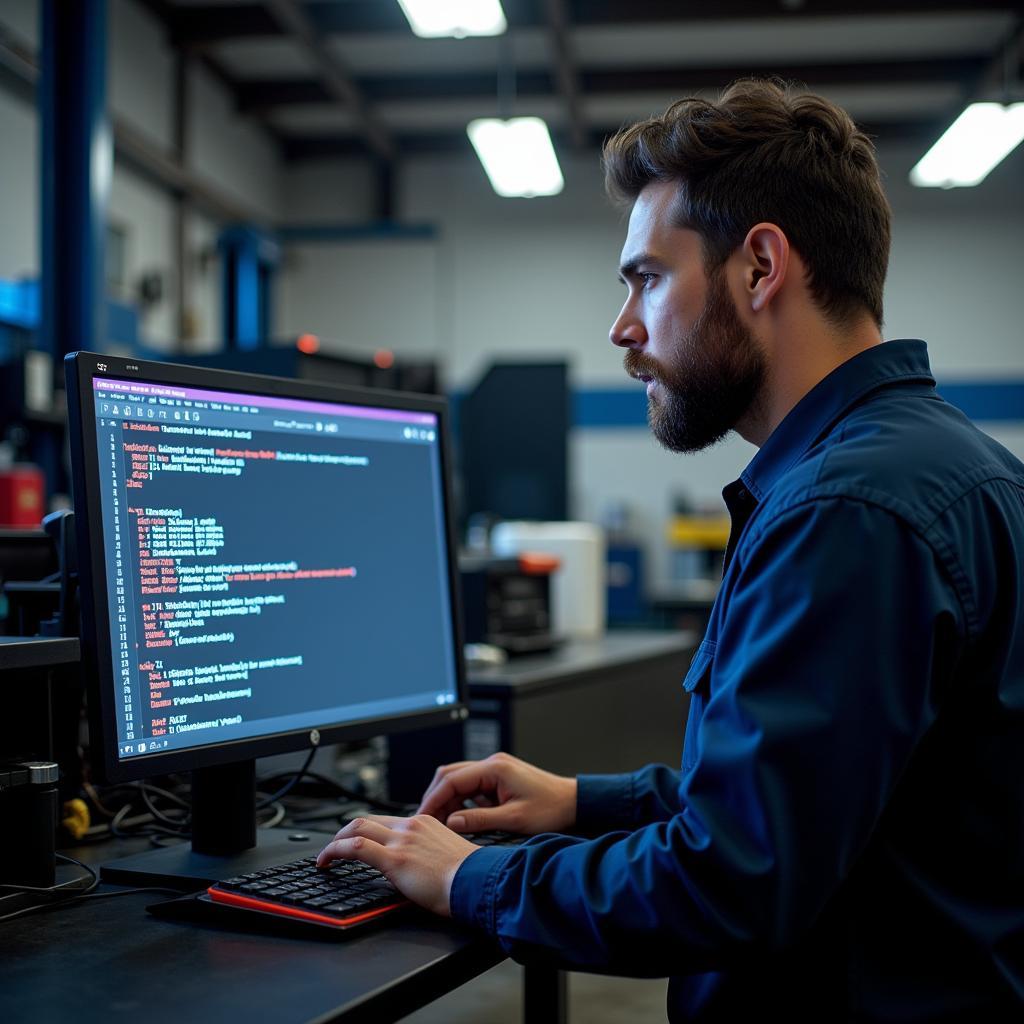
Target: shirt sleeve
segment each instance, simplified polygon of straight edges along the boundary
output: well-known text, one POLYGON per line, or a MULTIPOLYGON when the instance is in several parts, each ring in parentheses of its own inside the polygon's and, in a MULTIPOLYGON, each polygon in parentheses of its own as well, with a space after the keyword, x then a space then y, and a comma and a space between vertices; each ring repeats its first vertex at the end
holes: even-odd
POLYGON ((836 497, 787 510, 769 523, 739 549, 699 727, 694 763, 666 793, 666 770, 584 781, 584 815, 614 829, 594 839, 542 835, 514 849, 483 849, 462 864, 452 889, 452 915, 488 930, 515 959, 644 976, 719 969, 755 951, 782 949, 807 932, 864 847, 916 746, 931 723, 963 646, 962 612, 943 566, 927 542, 897 516, 868 502, 836 497), (638 803, 630 788, 639 775, 657 792, 655 820, 636 828, 638 803), (590 810, 590 795, 608 797, 608 811, 590 810))
POLYGON ((580 775, 577 779, 577 817, 575 830, 585 835, 594 835, 619 829, 631 830, 653 821, 668 820, 678 809, 678 789, 680 782, 680 773, 663 765, 649 765, 637 772, 611 775, 580 775))

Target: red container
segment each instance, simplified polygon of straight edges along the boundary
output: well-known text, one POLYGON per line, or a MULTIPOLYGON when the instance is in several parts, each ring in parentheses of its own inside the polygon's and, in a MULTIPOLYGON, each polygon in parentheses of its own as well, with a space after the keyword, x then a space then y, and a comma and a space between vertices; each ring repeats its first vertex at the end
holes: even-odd
POLYGON ((0 526, 11 527, 38 527, 44 514, 44 480, 42 472, 34 465, 16 465, 9 469, 0 471, 0 526))

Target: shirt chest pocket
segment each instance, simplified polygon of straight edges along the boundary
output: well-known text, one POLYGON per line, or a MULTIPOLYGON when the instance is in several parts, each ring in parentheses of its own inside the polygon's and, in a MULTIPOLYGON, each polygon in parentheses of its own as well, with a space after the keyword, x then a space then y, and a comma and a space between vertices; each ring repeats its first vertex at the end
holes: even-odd
POLYGON ((684 690, 689 694, 689 703, 681 769, 684 773, 689 771, 697 762, 699 755, 699 730, 710 689, 710 680, 717 642, 706 640, 701 642, 694 655, 683 683, 684 690))

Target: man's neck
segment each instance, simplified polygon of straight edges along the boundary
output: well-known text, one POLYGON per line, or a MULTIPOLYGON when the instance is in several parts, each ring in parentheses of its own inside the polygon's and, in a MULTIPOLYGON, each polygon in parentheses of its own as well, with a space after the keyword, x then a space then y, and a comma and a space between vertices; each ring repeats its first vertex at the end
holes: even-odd
POLYGON ((765 383, 747 415, 737 426, 737 432, 746 440, 760 448, 788 414, 816 385, 838 367, 857 354, 882 343, 880 332, 873 320, 866 318, 852 327, 840 330, 817 323, 812 329, 795 329, 780 336, 769 357, 765 383))

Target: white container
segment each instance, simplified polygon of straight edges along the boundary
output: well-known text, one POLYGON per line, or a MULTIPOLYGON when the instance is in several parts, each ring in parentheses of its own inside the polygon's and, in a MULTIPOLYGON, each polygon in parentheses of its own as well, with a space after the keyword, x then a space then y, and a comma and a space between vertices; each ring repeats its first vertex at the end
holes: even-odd
POLYGON ((499 557, 515 556, 524 552, 540 552, 558 556, 562 565, 553 575, 551 583, 552 613, 552 631, 556 636, 594 638, 604 635, 606 623, 606 549, 604 531, 596 525, 585 522, 552 522, 506 521, 496 525, 491 534, 492 552, 499 557))

